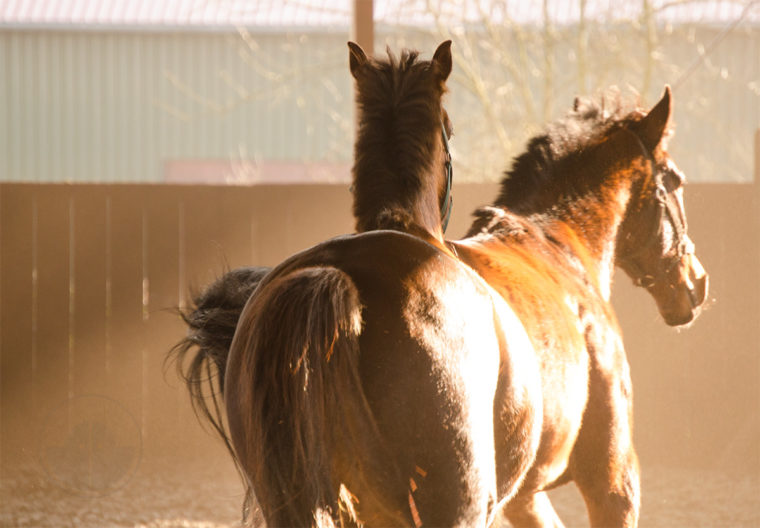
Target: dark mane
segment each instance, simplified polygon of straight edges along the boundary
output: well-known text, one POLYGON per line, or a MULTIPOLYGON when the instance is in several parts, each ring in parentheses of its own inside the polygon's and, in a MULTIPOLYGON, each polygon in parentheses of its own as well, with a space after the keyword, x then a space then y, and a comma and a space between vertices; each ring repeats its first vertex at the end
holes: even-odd
POLYGON ((549 193, 556 202, 556 193, 579 194, 589 183, 581 177, 594 171, 570 170, 586 150, 598 144, 619 129, 633 127, 644 115, 635 102, 625 101, 618 91, 602 95, 598 100, 586 99, 576 99, 574 106, 565 117, 547 125, 544 131, 529 140, 526 151, 514 159, 512 167, 506 172, 501 184, 500 193, 495 203, 517 212, 536 210, 537 201, 549 193))
POLYGON ((354 152, 353 178, 354 208, 358 231, 391 227, 410 218, 408 211, 420 200, 432 163, 436 158, 436 149, 442 115, 441 98, 446 88, 431 72, 431 61, 418 60, 418 51, 403 50, 398 60, 388 49, 388 60, 369 59, 368 67, 363 70, 363 77, 357 79, 357 95, 359 126, 354 152))

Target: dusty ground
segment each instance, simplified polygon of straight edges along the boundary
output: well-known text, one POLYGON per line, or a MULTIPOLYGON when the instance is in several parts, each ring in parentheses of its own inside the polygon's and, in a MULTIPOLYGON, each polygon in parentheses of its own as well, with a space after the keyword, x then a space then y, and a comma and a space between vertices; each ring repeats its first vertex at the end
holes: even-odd
MULTIPOLYGON (((119 487, 99 494, 96 489, 85 489, 80 485, 57 481, 36 463, 13 464, 5 460, 0 485, 0 527, 81 527, 85 528, 128 527, 162 528, 175 527, 202 528, 232 528, 237 526, 242 498, 242 489, 231 463, 219 460, 209 461, 197 457, 172 464, 166 459, 142 459, 136 469, 119 487)), ((714 472, 667 468, 643 468, 643 505, 640 527, 760 527, 760 476, 737 478, 714 472)), ((574 487, 567 486, 551 493, 555 507, 568 527, 588 526, 583 505, 574 487)))

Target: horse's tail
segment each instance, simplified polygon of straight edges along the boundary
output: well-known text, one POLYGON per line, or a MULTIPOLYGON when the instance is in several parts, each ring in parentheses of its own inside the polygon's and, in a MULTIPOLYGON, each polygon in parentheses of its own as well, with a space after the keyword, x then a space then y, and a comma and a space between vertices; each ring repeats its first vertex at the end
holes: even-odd
MULTIPOLYGON (((269 526, 331 526, 339 521, 338 490, 341 483, 334 471, 334 455, 356 460, 364 449, 377 442, 376 427, 360 382, 358 341, 362 326, 362 308, 357 287, 347 274, 333 267, 309 267, 294 271, 273 279, 260 289, 243 314, 232 352, 226 387, 228 419, 231 436, 239 461, 252 481, 256 496, 269 526)), ((360 473, 360 460, 357 467, 348 470, 360 473)))
POLYGON ((188 328, 188 334, 173 347, 169 357, 175 359, 179 374, 186 383, 196 415, 204 416, 229 447, 229 443, 223 423, 219 397, 223 394, 225 371, 230 348, 239 318, 248 299, 269 269, 264 267, 244 267, 227 272, 198 294, 193 295, 190 307, 178 312, 188 328), (217 388, 212 382, 217 377, 217 388))

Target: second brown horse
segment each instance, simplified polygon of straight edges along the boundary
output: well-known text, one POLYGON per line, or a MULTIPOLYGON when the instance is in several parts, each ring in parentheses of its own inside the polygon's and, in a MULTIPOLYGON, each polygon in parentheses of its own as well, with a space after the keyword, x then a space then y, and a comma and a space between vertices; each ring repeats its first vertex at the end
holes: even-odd
MULTIPOLYGON (((540 367, 543 390, 543 430, 537 458, 517 496, 506 507, 507 516, 514 526, 562 526, 545 492, 565 482, 575 481, 585 501, 592 526, 636 526, 640 503, 639 467, 633 444, 632 415, 632 385, 621 334, 610 300, 613 267, 619 266, 652 295, 667 325, 684 325, 694 320, 707 295, 707 278, 688 235, 683 202, 684 177, 667 153, 665 142, 672 111, 670 88, 666 88, 663 98, 649 112, 627 107, 617 97, 598 105, 577 99, 573 111, 531 141, 526 152, 516 159, 493 206, 481 209, 467 239, 450 244, 459 257, 475 269, 510 303, 530 335, 540 367)), ((509 453, 510 440, 497 438, 496 453, 509 453)), ((508 461, 498 461, 497 475, 509 473, 508 461)))

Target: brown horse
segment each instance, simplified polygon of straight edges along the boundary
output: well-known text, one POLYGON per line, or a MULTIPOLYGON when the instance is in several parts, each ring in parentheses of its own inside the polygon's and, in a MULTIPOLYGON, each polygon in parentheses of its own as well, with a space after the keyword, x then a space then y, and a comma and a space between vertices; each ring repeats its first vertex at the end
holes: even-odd
MULTIPOLYGON (((625 111, 619 100, 611 114, 601 106, 578 100, 568 117, 550 126, 545 134, 535 137, 507 175, 494 205, 480 210, 467 238, 450 244, 460 259, 470 265, 509 302, 528 331, 540 366, 543 389, 543 430, 538 455, 517 496, 506 507, 505 513, 514 526, 561 526, 545 491, 572 479, 585 499, 592 526, 636 526, 639 509, 639 469, 632 441, 632 394, 630 374, 620 332, 610 301, 612 274, 616 264, 653 296, 663 318, 668 325, 683 325, 693 321, 706 297, 707 276, 694 253, 694 246, 688 236, 682 196, 684 177, 667 154, 665 140, 671 115, 671 92, 667 86, 660 102, 648 113, 635 109, 625 111)), ((496 454, 511 450, 511 439, 496 439, 496 454)))
MULTIPOLYGON (((448 127, 441 101, 451 66, 450 41, 437 48, 432 61, 419 61, 416 53, 403 53, 400 60, 377 61, 367 58, 358 46, 349 43, 351 72, 356 80, 360 122, 353 170, 354 212, 360 234, 334 238, 289 258, 264 276, 243 308, 229 352, 195 356, 187 373, 191 394, 198 397, 205 361, 217 362, 223 375, 223 395, 231 445, 269 526, 329 526, 343 522, 382 526, 486 526, 496 504, 495 459, 510 466, 511 478, 501 474, 501 493, 512 496, 533 460, 540 435, 540 424, 534 420, 541 398, 538 370, 527 334, 506 304, 478 275, 458 261, 443 244, 441 222, 450 209, 450 161, 441 123, 448 127), (494 438, 510 438, 510 452, 495 456, 494 438), (495 400, 511 402, 494 421, 495 400)), ((218 412, 196 400, 224 434, 218 412)), ((189 339, 179 347, 181 357, 192 345, 189 339)))

